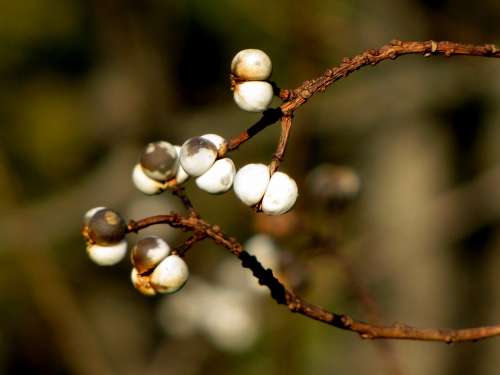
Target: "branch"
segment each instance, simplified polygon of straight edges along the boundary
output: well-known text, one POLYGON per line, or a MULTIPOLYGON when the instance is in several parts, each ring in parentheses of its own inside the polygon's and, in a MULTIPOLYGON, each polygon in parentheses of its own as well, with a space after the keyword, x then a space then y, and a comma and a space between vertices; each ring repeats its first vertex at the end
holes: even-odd
MULTIPOLYGON (((136 222, 132 220, 128 226, 128 232, 136 232, 151 225, 164 224, 194 233, 176 250, 182 257, 197 242, 207 238, 224 247, 240 259, 243 267, 250 269, 261 285, 267 286, 271 293, 271 297, 278 303, 286 306, 291 311, 333 326, 337 328, 357 333, 364 339, 399 339, 433 341, 439 341, 448 343, 478 340, 500 335, 500 325, 455 330, 447 329, 421 329, 402 324, 396 324, 388 326, 357 321, 347 315, 332 312, 306 301, 287 288, 274 277, 272 270, 263 268, 256 258, 245 251, 237 240, 224 234, 219 226, 210 224, 202 220, 181 188, 175 188, 176 182, 173 180, 166 183, 165 188, 174 187, 173 193, 179 197, 190 214, 185 217, 175 213, 149 217, 136 222)), ((500 51, 493 45, 474 46, 449 42, 408 42, 394 41, 376 50, 368 50, 352 58, 345 58, 338 67, 327 69, 323 75, 304 83, 294 90, 280 90, 274 85, 275 91, 284 102, 279 108, 266 110, 261 119, 251 127, 227 142, 219 152, 219 158, 236 149, 268 126, 281 119, 281 133, 277 148, 270 165, 271 172, 275 172, 283 159, 290 133, 294 112, 316 93, 325 91, 332 84, 364 66, 375 65, 385 60, 394 59, 405 54, 421 54, 425 56, 442 55, 447 57, 457 55, 491 57, 500 58, 500 51)))
POLYGON ((292 124, 292 116, 286 115, 281 118, 281 132, 277 148, 273 156, 270 166, 270 172, 271 176, 275 171, 277 171, 279 167, 281 162, 283 161, 285 152, 289 137, 292 124))
POLYGON ((500 335, 500 325, 455 330, 449 329, 436 329, 416 328, 402 324, 396 324, 389 326, 377 325, 355 320, 348 315, 331 312, 319 306, 309 303, 293 292, 289 290, 274 277, 272 270, 263 268, 256 258, 245 251, 240 243, 234 238, 228 236, 222 232, 219 226, 210 224, 194 216, 184 217, 176 214, 152 216, 138 221, 131 221, 128 226, 128 232, 135 232, 155 224, 167 224, 175 228, 180 228, 187 231, 191 231, 210 238, 217 244, 223 246, 240 259, 243 267, 250 269, 261 285, 265 285, 270 290, 272 298, 279 304, 285 305, 292 312, 301 314, 307 317, 330 325, 340 329, 358 333, 362 339, 396 339, 434 341, 449 343, 475 341, 500 335))
POLYGON ((233 151, 239 148, 239 146, 247 141, 270 125, 276 123, 283 115, 280 108, 274 109, 269 109, 264 112, 262 117, 252 126, 235 137, 229 140, 227 145, 227 149, 222 152, 219 156, 222 157, 229 151, 233 151))
POLYGON ((385 60, 393 60, 402 55, 419 54, 426 57, 439 55, 448 57, 455 56, 474 56, 500 58, 500 50, 494 44, 476 45, 463 44, 446 41, 427 41, 423 42, 394 40, 378 49, 370 49, 351 58, 344 58, 339 66, 327 69, 324 74, 314 79, 305 81, 302 85, 294 89, 279 89, 273 81, 273 86, 277 95, 284 102, 279 108, 266 110, 260 120, 248 129, 228 141, 227 147, 218 156, 223 157, 227 152, 235 150, 242 144, 270 125, 276 123, 283 115, 290 116, 311 97, 317 93, 324 91, 335 82, 366 66, 373 66, 385 60))
POLYGON ((306 81, 299 87, 293 90, 287 90, 288 97, 280 108, 284 114, 291 114, 311 97, 317 93, 325 91, 331 84, 347 76, 365 66, 369 65, 373 66, 385 60, 393 60, 400 56, 410 54, 420 54, 425 56, 440 55, 448 57, 458 55, 488 57, 500 58, 500 50, 495 45, 489 44, 480 46, 455 43, 446 41, 438 42, 433 41, 419 42, 403 42, 398 40, 394 40, 379 49, 370 49, 352 58, 344 58, 341 64, 337 67, 327 69, 322 76, 306 81))

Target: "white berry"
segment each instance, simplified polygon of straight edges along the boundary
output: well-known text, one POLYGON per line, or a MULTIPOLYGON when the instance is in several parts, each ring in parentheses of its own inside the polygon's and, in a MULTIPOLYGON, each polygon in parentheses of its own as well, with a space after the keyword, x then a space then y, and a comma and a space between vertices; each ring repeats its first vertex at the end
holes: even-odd
POLYGON ((251 206, 256 204, 261 200, 265 193, 270 180, 270 174, 268 166, 261 164, 248 164, 240 169, 236 174, 234 180, 234 191, 237 197, 246 205, 251 206))
POLYGON ((192 176, 199 176, 206 172, 213 164, 217 157, 217 147, 211 142, 201 137, 195 137, 188 140, 182 145, 180 153, 180 162, 182 167, 186 173, 192 176))
POLYGON ((279 215, 285 213, 291 209, 295 203, 298 196, 298 190, 296 182, 286 174, 281 172, 275 172, 272 176, 262 201, 262 208, 264 213, 271 215, 279 215))
POLYGON ((148 296, 152 296, 156 295, 156 293, 155 289, 151 286, 150 281, 150 275, 144 276, 140 274, 139 273, 136 268, 133 268, 131 272, 131 279, 132 283, 136 289, 144 295, 148 296))
POLYGON ((163 182, 168 180, 174 176, 176 172, 178 163, 178 156, 174 146, 165 141, 156 141, 148 144, 142 152, 140 163, 144 173, 149 177, 155 180, 163 182))
POLYGON ((138 164, 133 168, 132 178, 133 182, 137 189, 145 194, 152 195, 161 193, 163 190, 161 183, 147 176, 144 172, 140 164, 138 164))
POLYGON ((233 162, 230 158, 225 158, 216 161, 210 169, 202 175, 196 178, 196 184, 200 189, 212 194, 218 194, 226 192, 231 188, 235 174, 235 166, 233 162))
POLYGON ((94 244, 87 246, 87 252, 91 260, 97 264, 103 266, 109 266, 114 265, 121 261, 125 257, 127 249, 127 243, 125 239, 116 244, 106 246, 94 244))
MULTIPOLYGON (((187 173, 179 162, 177 167, 176 176, 175 174, 176 183, 179 185, 183 183, 187 180, 189 179, 189 174, 187 174, 187 173)), ((175 147, 177 154, 180 160, 180 153, 181 147, 176 145, 175 147)))
POLYGON ((254 81, 264 80, 268 79, 272 71, 272 63, 270 58, 264 51, 257 49, 246 49, 237 53, 234 57, 231 64, 231 72, 239 78, 243 80, 254 81))
POLYGON ((233 96, 234 100, 241 109, 251 112, 262 112, 268 108, 273 98, 273 88, 268 82, 260 81, 246 81, 235 85, 233 96))
POLYGON ((170 246, 161 238, 157 236, 149 236, 141 239, 134 246, 131 253, 131 259, 132 263, 139 273, 144 273, 151 270, 159 264, 164 259, 170 254, 170 246))
POLYGON ((216 134, 206 134, 201 136, 201 138, 203 138, 211 142, 216 146, 217 150, 220 150, 226 141, 224 138, 216 134))
POLYGON ((181 289, 187 281, 189 275, 189 271, 187 265, 182 258, 176 255, 170 255, 163 260, 154 270, 150 277, 151 284, 156 291, 160 293, 173 293, 181 289))

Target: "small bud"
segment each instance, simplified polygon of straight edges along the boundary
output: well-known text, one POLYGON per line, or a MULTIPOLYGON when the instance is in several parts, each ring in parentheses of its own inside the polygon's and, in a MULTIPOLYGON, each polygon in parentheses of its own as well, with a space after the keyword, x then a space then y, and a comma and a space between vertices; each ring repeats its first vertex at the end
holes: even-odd
POLYGON ((151 270, 155 267, 165 258, 170 254, 170 247, 162 238, 155 236, 149 236, 141 239, 134 246, 131 253, 131 259, 132 263, 139 273, 142 274, 151 270))
POLYGON ((235 85, 233 96, 235 102, 243 110, 251 112, 262 112, 268 108, 273 98, 273 88, 268 82, 258 81, 247 81, 235 85))
POLYGON ((226 141, 224 138, 216 134, 206 134, 201 136, 201 138, 203 138, 211 142, 216 146, 217 150, 220 150, 223 145, 226 141))
POLYGON ((231 64, 231 72, 239 78, 243 80, 252 81, 259 81, 268 79, 272 71, 272 65, 270 57, 264 52, 258 49, 246 49, 238 52, 234 57, 231 64))
POLYGON ((165 258, 154 270, 151 275, 151 284, 156 291, 160 293, 173 293, 181 289, 186 282, 189 275, 189 271, 187 265, 182 258, 176 255, 170 255, 165 258))
POLYGON ((90 239, 99 245, 110 245, 115 244, 124 239, 126 232, 126 224, 123 218, 116 212, 105 207, 104 209, 96 210, 90 218, 87 225, 88 229, 88 235, 90 239))
POLYGON ((298 190, 296 182, 286 174, 281 172, 275 172, 271 177, 270 181, 262 201, 262 208, 264 213, 271 215, 280 215, 290 210, 295 203, 298 196, 298 190))
POLYGON ((181 147, 176 145, 175 147, 179 160, 175 177, 177 185, 178 184, 179 185, 183 183, 189 179, 189 176, 180 163, 180 153, 181 147))
POLYGON ((226 192, 231 188, 235 174, 235 167, 233 161, 229 158, 225 158, 216 161, 210 169, 202 175, 196 178, 196 184, 200 189, 212 194, 218 194, 226 192))
POLYGON ((188 140, 182 145, 180 153, 180 162, 183 169, 191 176, 199 176, 206 172, 213 164, 217 157, 217 148, 213 143, 201 137, 195 137, 188 140))
POLYGON ((150 277, 149 275, 145 276, 141 275, 137 270, 138 269, 133 268, 131 272, 131 279, 132 283, 136 289, 144 295, 148 296, 152 296, 156 295, 156 292, 150 283, 150 277))
POLYGON ((248 164, 240 169, 236 174, 234 180, 234 191, 237 197, 245 204, 249 206, 255 205, 261 200, 265 193, 270 179, 270 174, 268 166, 261 164, 248 164))
POLYGON ((145 194, 150 195, 160 194, 163 190, 161 183, 147 176, 144 172, 140 164, 138 164, 133 168, 132 179, 134 184, 138 190, 145 194))
POLYGON ((146 176, 158 181, 162 182, 166 181, 175 176, 178 162, 178 156, 174 146, 165 141, 156 141, 148 144, 143 151, 141 157, 140 164, 146 176))
POLYGON ((96 244, 88 245, 87 248, 87 252, 91 260, 97 264, 103 266, 109 266, 114 265, 121 261, 125 257, 127 249, 127 243, 125 239, 113 245, 109 245, 105 246, 96 244))

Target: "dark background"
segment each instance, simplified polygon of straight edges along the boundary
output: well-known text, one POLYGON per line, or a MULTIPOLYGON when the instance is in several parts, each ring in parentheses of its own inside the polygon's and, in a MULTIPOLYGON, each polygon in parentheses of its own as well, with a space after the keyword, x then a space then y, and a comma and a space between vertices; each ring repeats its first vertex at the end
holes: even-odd
MULTIPOLYGON (((231 57, 242 48, 262 48, 273 58, 273 79, 282 87, 293 88, 344 58, 392 40, 448 40, 476 44, 500 42, 500 2, 383 0, 333 1, 111 1, 26 0, 0 2, 0 265, 0 372, 55 374, 223 374, 383 374, 496 374, 500 365, 500 339, 461 345, 393 341, 388 348, 290 313, 265 296, 251 303, 251 343, 242 348, 222 343, 202 331, 176 336, 162 314, 163 298, 143 298, 129 283, 130 262, 103 269, 89 262, 79 232, 84 211, 101 204, 119 210, 128 219, 180 209, 168 194, 147 198, 134 190, 129 176, 144 143, 162 138, 178 145, 191 136, 214 132, 229 139, 256 121, 260 115, 241 112, 232 101, 228 78, 231 57)), ((334 234, 333 253, 312 251, 307 231, 277 236, 282 254, 296 254, 295 271, 309 282, 301 291, 309 300, 360 319, 368 319, 352 280, 364 285, 378 303, 383 323, 399 321, 417 326, 460 327, 499 323, 500 311, 500 105, 500 61, 482 58, 453 58, 410 56, 359 71, 316 97, 297 112, 284 169, 299 182, 300 195, 295 212, 320 232, 334 234), (307 173, 322 162, 352 167, 363 183, 359 198, 347 207, 327 208, 306 190, 307 173), (345 271, 345 258, 351 265, 351 273, 345 271)), ((233 193, 211 197, 187 183, 189 194, 202 215, 242 241, 269 227, 236 200, 233 193)), ((186 256, 193 276, 216 287, 216 269, 232 255, 210 243, 200 244, 186 256)), ((275 125, 231 155, 237 164, 270 161, 279 133, 275 125)), ((184 237, 161 227, 158 231, 174 245, 184 237)), ((220 320, 232 321, 229 306, 221 310, 220 320)), ((225 304, 212 297, 214 309, 225 304)), ((198 299, 192 299, 187 306, 198 306, 198 299)), ((166 299, 181 298, 182 292, 166 299)))

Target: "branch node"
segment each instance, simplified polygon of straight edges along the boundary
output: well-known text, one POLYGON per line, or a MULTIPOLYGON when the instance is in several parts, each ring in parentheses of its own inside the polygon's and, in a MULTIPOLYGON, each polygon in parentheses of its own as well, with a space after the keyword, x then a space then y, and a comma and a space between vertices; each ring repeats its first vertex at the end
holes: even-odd
POLYGON ((301 91, 300 96, 305 99, 307 99, 311 97, 312 95, 311 91, 307 89, 305 89, 301 91))
POLYGON ((438 45, 435 41, 431 40, 431 52, 434 53, 437 51, 438 45))
POLYGON ((133 220, 130 220, 127 226, 127 232, 131 232, 136 233, 138 232, 137 222, 133 220))
POLYGON ((395 40, 391 40, 389 43, 390 45, 395 46, 400 46, 402 45, 402 41, 401 40, 393 39, 395 40))
POLYGON ((489 52, 489 53, 493 55, 497 53, 499 51, 497 47, 493 44, 488 44, 490 45, 485 45, 485 47, 489 52))

